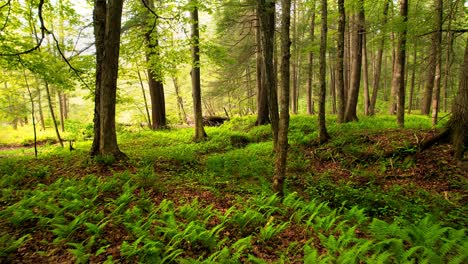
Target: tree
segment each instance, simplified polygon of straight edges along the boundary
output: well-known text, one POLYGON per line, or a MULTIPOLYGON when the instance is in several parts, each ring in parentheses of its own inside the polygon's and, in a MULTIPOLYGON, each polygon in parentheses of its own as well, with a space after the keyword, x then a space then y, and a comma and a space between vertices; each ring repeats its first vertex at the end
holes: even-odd
POLYGON ((197 0, 190 0, 191 9, 190 13, 191 15, 192 31, 191 35, 192 47, 192 68, 191 72, 192 84, 192 92, 194 112, 195 132, 194 140, 199 141, 204 140, 207 136, 203 126, 202 106, 201 101, 201 91, 200 68, 200 45, 198 9, 198 4, 197 0))
POLYGON ((257 116, 256 125, 262 125, 270 123, 269 115, 268 100, 268 91, 264 81, 263 82, 263 77, 262 72, 264 72, 262 48, 261 26, 260 23, 260 11, 258 7, 256 10, 256 24, 255 28, 256 28, 255 34, 256 40, 256 62, 257 94, 257 116))
POLYGON ((440 133, 426 141, 421 143, 421 151, 429 148, 435 144, 442 141, 451 140, 454 150, 454 159, 460 162, 463 160, 464 154, 468 148, 468 37, 466 40, 464 56, 464 61, 460 72, 459 89, 452 108, 452 115, 445 129, 440 133))
POLYGON ((432 124, 435 126, 437 122, 438 116, 440 96, 441 81, 442 65, 442 49, 441 45, 442 41, 442 34, 443 12, 443 5, 442 0, 436 0, 435 2, 436 14, 435 18, 436 30, 434 38, 434 46, 435 72, 432 99, 432 124))
MULTIPOLYGON (((314 114, 315 109, 314 111, 313 90, 313 71, 314 53, 312 49, 309 52, 308 57, 307 78, 307 114, 314 114)), ((312 44, 315 40, 315 19, 316 15, 315 6, 315 0, 314 0, 312 4, 311 13, 311 18, 309 32, 310 30, 310 41, 312 44)))
POLYGON ((319 110, 318 114, 319 132, 319 142, 322 143, 326 142, 330 137, 328 133, 326 128, 325 113, 325 108, 326 100, 325 102, 326 90, 326 63, 327 41, 327 0, 322 0, 321 3, 321 16, 322 14, 321 23, 320 52, 320 62, 319 77, 320 81, 319 100, 319 110))
POLYGON ((355 20, 356 26, 356 30, 353 32, 354 36, 351 49, 353 54, 352 68, 350 84, 350 90, 348 95, 345 114, 344 121, 347 122, 358 120, 356 111, 358 100, 360 83, 361 81, 362 51, 363 40, 363 36, 365 32, 364 23, 365 23, 364 12, 364 0, 359 0, 357 4, 358 8, 357 15, 355 20))
MULTIPOLYGON (((147 19, 147 30, 145 34, 145 39, 147 47, 146 58, 148 65, 148 82, 151 100, 152 118, 151 126, 153 130, 161 129, 166 127, 166 116, 164 92, 163 75, 160 63, 158 64, 160 60, 159 41, 157 29, 158 23, 158 16, 154 15, 154 20, 147 19)), ((154 12, 154 0, 143 0, 142 2, 148 10, 147 13, 154 12)))
POLYGON ((402 129, 404 126, 405 98, 405 77, 406 51, 407 24, 408 6, 407 0, 400 0, 400 14, 402 21, 401 30, 399 34, 396 50, 396 63, 394 68, 393 75, 392 86, 398 91, 397 98, 397 123, 402 129))
POLYGON ((123 4, 123 0, 95 0, 93 13, 96 54, 96 70, 95 105, 94 130, 94 139, 91 151, 91 155, 109 155, 113 156, 117 159, 121 159, 126 157, 124 153, 120 151, 117 142, 115 123, 115 111, 117 84, 118 65, 121 25, 121 20, 123 4))
POLYGON ((344 4, 344 0, 338 0, 338 9, 339 13, 338 24, 337 50, 337 57, 336 61, 337 65, 337 70, 336 83, 338 98, 338 122, 340 123, 344 121, 344 117, 346 104, 345 95, 344 69, 344 51, 345 29, 346 20, 345 13, 344 4))
POLYGON ((290 12, 291 8, 291 0, 282 0, 281 4, 282 8, 281 23, 281 67, 280 69, 282 78, 281 79, 281 88, 280 109, 277 146, 276 151, 275 176, 273 178, 273 190, 281 196, 283 196, 284 181, 286 172, 286 167, 288 147, 289 110, 290 74, 290 61, 291 55, 290 48, 291 44, 290 33, 290 26, 291 16, 290 12))
POLYGON ((277 143, 278 135, 278 121, 279 119, 277 97, 276 78, 273 61, 274 55, 274 42, 275 20, 275 0, 257 0, 257 9, 259 12, 260 29, 262 44, 262 84, 268 92, 268 103, 273 134, 273 140, 275 148, 277 143))
POLYGON ((385 27, 387 23, 388 10, 389 6, 389 0, 385 0, 383 14, 383 21, 381 27, 380 40, 375 62, 374 73, 372 88, 372 93, 369 108, 369 115, 375 115, 375 107, 380 84, 381 80, 382 62, 383 55, 385 43, 385 27))

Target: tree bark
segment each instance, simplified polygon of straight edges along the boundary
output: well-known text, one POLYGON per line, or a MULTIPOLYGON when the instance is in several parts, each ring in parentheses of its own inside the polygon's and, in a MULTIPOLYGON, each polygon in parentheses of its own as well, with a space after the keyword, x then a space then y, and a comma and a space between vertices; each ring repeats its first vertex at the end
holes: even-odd
POLYGON ((325 116, 326 94, 326 66, 327 38, 327 0, 321 0, 321 12, 322 16, 321 21, 320 51, 320 55, 319 82, 320 82, 319 97, 318 124, 319 124, 319 142, 322 144, 329 140, 330 137, 327 131, 326 124, 325 116))
POLYGON ((46 80, 45 82, 45 87, 48 103, 51 116, 54 126, 57 138, 62 148, 64 147, 63 142, 63 141, 60 135, 58 126, 52 103, 51 95, 48 82, 46 80))
POLYGON ((268 92, 267 88, 264 83, 263 78, 264 66, 263 68, 262 57, 263 57, 262 50, 261 28, 260 21, 260 12, 257 7, 256 14, 257 18, 256 31, 256 67, 257 89, 257 116, 256 125, 264 125, 270 123, 269 115, 268 98, 268 92))
MULTIPOLYGON (((336 71, 334 68, 333 63, 329 63, 330 77, 330 95, 332 98, 332 114, 336 114, 337 113, 337 109, 336 90, 336 71)), ((331 57, 329 53, 329 58, 331 57)))
POLYGON ((344 69, 344 53, 345 27, 346 21, 344 5, 344 0, 338 0, 338 8, 339 12, 338 25, 337 50, 337 70, 336 83, 338 99, 338 117, 337 119, 338 123, 342 123, 344 120, 345 108, 346 104, 345 95, 344 69))
POLYGON ((172 76, 172 78, 175 90, 177 101, 178 112, 179 118, 180 119, 182 123, 187 123, 187 117, 184 106, 183 99, 180 94, 180 88, 177 76, 172 76))
POLYGON ((122 14, 123 0, 109 0, 107 5, 105 34, 105 38, 103 42, 104 46, 104 53, 102 60, 101 71, 102 71, 100 87, 101 92, 100 101, 100 124, 99 155, 111 155, 118 160, 126 157, 120 150, 117 143, 117 139, 115 123, 115 112, 117 85, 118 69, 118 65, 120 45, 121 19, 122 14))
POLYGON ((60 124, 62 132, 65 132, 65 106, 66 108, 65 104, 64 93, 63 91, 59 91, 58 94, 59 106, 60 120, 60 124))
POLYGON ((38 108, 39 116, 39 120, 41 127, 42 131, 45 131, 45 123, 43 111, 42 106, 42 100, 41 91, 38 84, 37 80, 36 79, 36 83, 38 86, 37 90, 36 88, 37 94, 38 108))
MULTIPOLYGON (((430 111, 431 101, 434 85, 434 78, 436 69, 435 64, 436 66, 433 48, 429 48, 430 50, 429 60, 429 64, 426 73, 426 83, 425 85, 423 97, 421 101, 421 114, 424 115, 428 115, 430 111)), ((436 43, 434 41, 435 37, 433 35, 433 41, 431 47, 436 43)))
POLYGON ((34 149, 35 157, 36 159, 38 155, 37 144, 37 136, 36 125, 35 112, 35 108, 33 96, 31 91, 26 73, 26 72, 23 68, 23 74, 25 81, 26 86, 28 93, 31 105, 31 112, 33 129, 34 137, 34 149))
POLYGON ((388 11, 389 5, 389 1, 387 0, 385 2, 383 14, 383 20, 381 30, 381 37, 378 50, 377 53, 374 70, 374 75, 372 87, 372 93, 369 110, 369 115, 374 115, 375 113, 375 107, 379 88, 381 79, 382 61, 383 54, 385 43, 385 35, 383 31, 387 23, 388 11))
POLYGON ((364 24, 365 20, 364 13, 364 0, 359 0, 359 10, 356 19, 356 26, 357 30, 354 31, 353 56, 353 64, 351 76, 351 85, 346 107, 345 118, 344 122, 348 122, 358 120, 356 111, 359 93, 359 89, 361 78, 362 52, 363 34, 365 33, 364 24))
POLYGON ((396 62, 392 85, 397 88, 398 93, 397 98, 397 122, 400 128, 404 127, 405 97, 405 77, 406 51, 407 23, 408 9, 408 4, 407 0, 400 0, 400 15, 403 19, 403 29, 399 35, 398 41, 396 49, 396 62))
POLYGON ((370 111, 369 112, 370 104, 369 84, 368 71, 368 64, 367 43, 367 34, 364 34, 363 37, 363 51, 362 49, 363 55, 363 72, 362 70, 363 78, 363 82, 364 102, 364 113, 367 117, 369 115, 370 111))
POLYGON ((451 119, 449 123, 453 132, 452 141, 454 149, 454 158, 459 161, 463 160, 464 153, 468 148, 468 37, 467 39, 465 49, 464 57, 464 61, 463 65, 461 69, 459 85, 457 96, 453 105, 452 115, 451 119))
POLYGON ((147 119, 149 129, 150 128, 152 128, 151 117, 149 112, 149 108, 148 105, 145 91, 143 82, 139 69, 137 69, 137 73, 139 80, 143 97, 145 106, 146 117, 147 119))
POLYGON ((273 61, 274 53, 273 55, 274 47, 275 15, 275 1, 271 0, 258 0, 258 6, 261 29, 262 51, 263 51, 262 62, 263 67, 262 76, 263 87, 264 86, 268 92, 268 104, 270 115, 270 119, 272 127, 274 145, 276 150, 278 135, 278 124, 279 120, 277 95, 276 78, 273 61))
POLYGON ((93 20, 96 52, 96 70, 94 100, 94 117, 93 119, 94 127, 93 143, 90 151, 90 155, 93 156, 99 155, 100 137, 101 125, 100 121, 101 97, 101 90, 102 70, 103 60, 105 48, 105 44, 106 12, 107 5, 105 0, 94 0, 93 20))
POLYGON ((413 109, 413 100, 414 94, 416 69, 417 61, 417 48, 416 44, 415 44, 413 52, 413 63, 412 67, 413 67, 411 75, 411 80, 409 98, 408 114, 411 114, 411 112, 413 109))
POLYGON ((432 97, 432 125, 435 126, 438 120, 439 105, 440 97, 441 80, 442 62, 442 49, 441 45, 442 41, 443 5, 442 0, 435 0, 436 20, 436 24, 437 30, 435 34, 435 46, 433 46, 435 55, 435 66, 434 87, 432 97))
MULTIPOLYGON (((309 52, 308 56, 307 77, 307 114, 311 115, 315 113, 314 107, 313 94, 313 70, 314 54, 312 50, 312 48, 309 52)), ((312 44, 315 40, 315 20, 316 14, 315 5, 315 1, 313 1, 313 2, 310 26, 310 41, 312 44)))
POLYGON ((293 33, 292 40, 292 52, 294 55, 291 65, 292 67, 292 72, 291 76, 292 80, 292 85, 291 106, 291 110, 293 114, 297 114, 298 112, 298 104, 297 106, 298 100, 297 101, 298 95, 297 69, 298 59, 298 53, 297 46, 298 48, 297 41, 298 41, 297 34, 297 5, 298 7, 297 1, 299 0, 293 0, 293 16, 292 21, 293 25, 292 26, 293 30, 292 35, 293 33))
MULTIPOLYGON (((166 127, 166 116, 164 92, 162 70, 160 69, 161 65, 154 65, 153 61, 160 61, 159 42, 157 28, 157 19, 155 16, 155 21, 153 22, 147 21, 149 29, 145 34, 147 49, 146 57, 148 65, 148 82, 151 100, 152 118, 151 126, 153 130, 161 129, 166 127)), ((149 8, 154 9, 154 0, 144 0, 149 8)))
POLYGON ((192 31, 192 65, 191 75, 192 81, 192 94, 193 100, 194 114, 195 130, 194 141, 201 141, 208 137, 204 129, 203 124, 202 106, 201 97, 201 91, 200 68, 200 56, 199 37, 200 39, 199 31, 198 4, 196 0, 192 0, 191 3, 193 5, 191 9, 192 31))
POLYGON ((289 113, 290 71, 290 59, 291 55, 290 50, 291 43, 290 36, 290 23, 291 17, 290 13, 291 5, 291 0, 282 0, 281 43, 281 59, 282 57, 281 66, 281 95, 280 112, 279 125, 277 149, 275 168, 275 174, 273 178, 273 189, 281 198, 284 194, 284 180, 286 176, 286 172, 288 144, 289 113))

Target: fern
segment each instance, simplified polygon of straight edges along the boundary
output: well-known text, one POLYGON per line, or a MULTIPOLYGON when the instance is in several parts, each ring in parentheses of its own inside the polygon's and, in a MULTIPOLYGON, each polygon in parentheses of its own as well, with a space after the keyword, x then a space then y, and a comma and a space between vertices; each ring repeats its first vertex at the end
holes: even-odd
POLYGON ((260 240, 265 242, 266 241, 270 240, 273 237, 280 233, 285 229, 286 229, 290 222, 285 222, 281 224, 276 225, 272 223, 273 221, 273 217, 270 217, 270 219, 266 225, 260 229, 260 240))
POLYGON ((0 257, 7 257, 10 253, 14 252, 26 242, 24 241, 26 241, 31 238, 30 234, 25 235, 17 239, 12 238, 9 234, 5 234, 0 237, 0 257))

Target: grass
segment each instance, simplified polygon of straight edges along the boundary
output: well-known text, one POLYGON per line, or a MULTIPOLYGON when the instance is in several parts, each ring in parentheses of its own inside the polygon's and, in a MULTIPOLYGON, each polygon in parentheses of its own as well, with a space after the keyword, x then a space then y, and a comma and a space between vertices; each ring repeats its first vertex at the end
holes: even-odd
MULTIPOLYGON (((332 118, 327 121, 333 139, 325 145, 316 145, 316 118, 303 115, 292 116, 286 197, 281 199, 272 193, 270 182, 273 174, 274 157, 269 126, 253 127, 254 117, 236 118, 220 127, 206 129, 210 140, 198 143, 192 143, 193 130, 189 128, 154 131, 138 128, 121 128, 118 136, 121 148, 131 159, 121 164, 105 157, 90 159, 87 153, 91 142, 77 140, 75 151, 71 152, 56 145, 41 145, 38 159, 34 159, 32 149, 16 145, 31 138, 25 134, 9 142, 1 141, 9 147, 0 151, 0 262, 25 261, 72 263, 98 262, 103 263, 137 262, 146 263, 466 263, 468 259, 466 232, 466 172, 452 163, 449 145, 438 146, 425 153, 413 153, 412 144, 431 135, 430 119, 418 116, 406 117, 407 130, 397 129, 394 116, 362 117, 359 122, 337 125, 332 118), (415 154, 406 159, 398 155, 402 150, 415 154), (396 155, 386 155, 392 149, 396 155)), ((75 135, 87 129, 74 124, 75 135)))

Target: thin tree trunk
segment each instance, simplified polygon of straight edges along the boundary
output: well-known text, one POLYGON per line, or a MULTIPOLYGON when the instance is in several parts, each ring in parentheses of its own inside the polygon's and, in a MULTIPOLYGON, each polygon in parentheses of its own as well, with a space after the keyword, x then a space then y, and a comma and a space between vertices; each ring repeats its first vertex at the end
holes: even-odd
MULTIPOLYGON (((332 98, 332 114, 336 114, 337 112, 336 91, 336 79, 335 74, 336 76, 336 71, 333 66, 333 63, 329 63, 330 73, 330 94, 332 98)), ((329 53, 329 58, 331 57, 329 53)))
POLYGON ((355 42, 353 46, 353 54, 354 54, 352 71, 351 78, 351 85, 346 107, 345 122, 353 121, 358 119, 356 111, 359 93, 359 89, 361 78, 362 52, 362 48, 363 36, 365 33, 364 25, 365 21, 364 12, 364 0, 359 0, 359 10, 357 15, 356 24, 357 29, 354 34, 355 42))
POLYGON ((281 198, 284 194, 284 180, 286 176, 286 169, 288 145, 289 112, 289 97, 290 75, 290 59, 291 55, 290 50, 291 41, 289 36, 290 32, 290 18, 291 0, 282 0, 282 10, 281 33, 281 53, 282 57, 281 66, 281 96, 279 125, 277 149, 275 168, 275 174, 273 178, 273 189, 281 198))
POLYGON ((177 76, 172 76, 172 78, 175 90, 177 101, 178 110, 179 118, 183 123, 187 123, 187 116, 184 107, 183 99, 180 94, 180 88, 177 76))
POLYGON ((33 97, 28 81, 25 70, 23 68, 23 73, 27 90, 28 92, 31 105, 31 112, 33 128, 34 138, 34 149, 35 157, 36 159, 38 155, 37 144, 37 137, 36 126, 35 113, 35 109, 33 97))
POLYGON ((370 103, 369 112, 370 116, 375 114, 375 107, 379 88, 380 84, 382 65, 382 60, 385 43, 385 36, 384 31, 383 31, 387 23, 388 11, 389 6, 389 2, 390 1, 386 0, 384 7, 383 16, 383 21, 381 29, 381 37, 378 49, 375 63, 374 74, 372 95, 370 103))
POLYGON ((43 111, 42 106, 42 101, 41 90, 40 90, 38 82, 35 83, 38 85, 38 88, 36 89, 37 93, 38 108, 39 116, 39 120, 41 127, 42 131, 45 131, 45 123, 43 111))
POLYGON ((337 74, 336 81, 338 100, 338 120, 337 118, 338 123, 342 123, 344 120, 344 116, 346 103, 345 96, 344 66, 344 55, 345 27, 346 21, 344 5, 344 0, 338 0, 338 8, 339 12, 338 25, 337 50, 337 74))
POLYGON ((146 95, 142 78, 139 70, 137 68, 137 73, 139 80, 143 97, 145 106, 146 116, 149 128, 152 128, 151 119, 149 111, 149 109, 147 101, 146 95))
POLYGON ((369 86, 368 69, 368 65, 367 44, 367 34, 364 34, 363 37, 363 82, 364 102, 364 113, 367 117, 369 115, 370 111, 369 112, 370 104, 369 86))
POLYGON ((58 97, 59 103, 60 123, 62 132, 65 132, 65 110, 64 93, 61 91, 58 92, 58 97))
POLYGON ((393 80, 393 76, 395 76, 397 71, 396 66, 397 62, 396 55, 395 33, 393 32, 391 33, 392 51, 392 76, 391 89, 391 93, 389 105, 389 114, 392 115, 396 114, 397 108, 397 102, 398 86, 398 82, 395 87, 393 80))
MULTIPOLYGON (((313 93, 313 68, 314 54, 312 50, 310 50, 308 56, 307 78, 307 114, 311 115, 315 112, 314 108, 313 93)), ((310 26, 310 41, 312 44, 315 40, 315 19, 316 15, 315 6, 315 1, 313 1, 312 12, 310 26)))
POLYGON ((434 87, 434 82, 436 71, 436 60, 435 55, 436 57, 435 51, 434 49, 437 44, 436 35, 436 33, 433 33, 432 39, 432 44, 429 49, 430 54, 429 57, 429 65, 427 70, 426 71, 426 83, 422 100, 421 101, 421 114, 424 115, 428 115, 430 111, 431 101, 432 96, 434 87))
POLYGON ((408 114, 411 114, 411 112, 413 108, 413 101, 415 86, 416 64, 417 66, 417 45, 415 44, 413 52, 413 67, 411 75, 411 79, 409 99, 408 114))
POLYGON ((321 0, 321 16, 322 14, 321 23, 320 49, 320 59, 319 78, 320 82, 319 97, 318 122, 319 126, 319 142, 324 143, 329 140, 330 137, 327 131, 326 124, 325 116, 326 94, 326 63, 327 41, 327 0, 321 0))
POLYGON ((192 96, 193 98, 194 112, 195 132, 194 141, 199 141, 204 140, 207 136, 203 126, 202 106, 201 95, 200 65, 199 28, 198 7, 196 1, 192 0, 191 2, 193 6, 191 10, 192 29, 192 33, 191 37, 192 41, 192 69, 191 73, 192 81, 192 96))
POLYGON ((434 127, 437 123, 438 119, 439 106, 441 81, 442 55, 441 44, 442 40, 443 6, 442 0, 435 0, 436 14, 436 22, 437 30, 435 34, 436 44, 434 48, 435 56, 435 61, 436 67, 434 79, 434 87, 432 99, 432 124, 434 127))
POLYGON ((51 104, 51 100, 52 102, 50 92, 49 85, 47 81, 45 81, 45 87, 48 103, 51 116, 54 126, 57 138, 62 148, 64 147, 62 139, 60 135, 59 130, 52 103, 51 104))
POLYGON ((299 0, 293 0, 293 9, 292 13, 293 13, 292 21, 293 25, 292 26, 293 30, 292 35, 292 49, 293 59, 291 64, 292 68, 292 72, 291 76, 292 80, 292 85, 291 106, 291 110, 293 114, 297 114, 298 113, 297 98, 298 93, 297 74, 297 52, 298 54, 297 45, 297 40, 298 42, 297 35, 297 1, 299 0))
POLYGON ((393 78, 394 85, 392 86, 398 87, 397 114, 397 122, 400 128, 404 128, 405 97, 405 80, 404 76, 405 72, 406 56, 406 48, 407 28, 408 4, 407 0, 400 0, 400 15, 403 19, 403 29, 399 37, 396 49, 396 65, 395 74, 393 78))
MULTIPOLYGON (((452 53, 451 53, 453 46, 454 41, 453 38, 453 34, 449 31, 447 34, 447 45, 446 52, 445 69, 443 85, 443 92, 444 96, 443 105, 443 111, 447 113, 448 105, 448 86, 450 75, 451 68, 453 60, 452 59, 452 53)), ((450 25, 451 23, 449 21, 448 29, 450 30, 450 25)))

